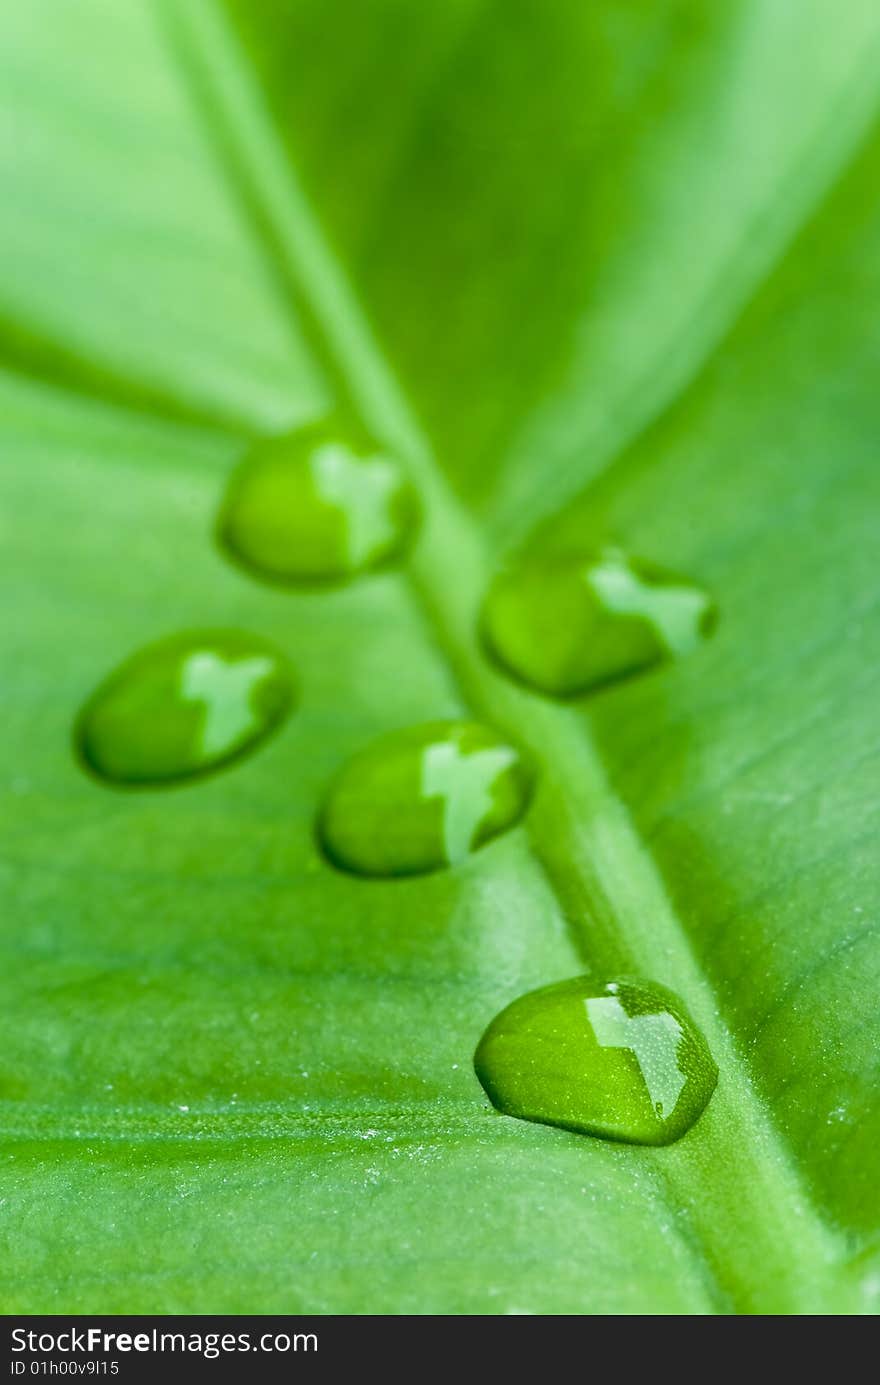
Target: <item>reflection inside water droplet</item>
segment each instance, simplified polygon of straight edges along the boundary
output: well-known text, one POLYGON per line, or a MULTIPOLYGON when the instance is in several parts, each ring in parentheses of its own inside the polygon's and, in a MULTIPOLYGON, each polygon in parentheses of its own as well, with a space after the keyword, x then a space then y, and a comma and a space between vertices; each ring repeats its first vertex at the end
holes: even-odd
POLYGON ((395 542, 396 532, 392 506, 401 475, 395 464, 383 457, 375 456, 359 459, 341 443, 327 443, 315 450, 310 457, 310 469, 315 490, 327 504, 336 508, 344 518, 344 544, 349 569, 355 570, 370 562, 373 555, 386 551, 395 542))
POLYGON ((712 604, 707 594, 696 587, 675 583, 673 579, 662 581, 649 581, 632 562, 618 550, 608 550, 596 563, 588 563, 583 570, 583 578, 596 594, 606 612, 638 617, 652 628, 658 642, 671 655, 685 655, 698 644, 702 636, 702 628, 712 604))
POLYGON ((659 1116, 670 1115, 687 1080, 678 1063, 677 1048, 682 1032, 681 1023, 667 1011, 646 1015, 628 1016, 616 994, 586 999, 585 1004, 595 1038, 600 1047, 627 1049, 634 1054, 641 1070, 648 1093, 659 1116))
POLYGON ((199 703, 203 709, 202 731, 198 737, 198 747, 202 756, 209 759, 227 752, 228 747, 239 742, 259 723, 259 715, 253 703, 253 694, 259 684, 272 675, 273 663, 266 656, 229 660, 212 651, 200 650, 186 658, 181 667, 180 695, 183 700, 199 703))
POLYGON ((452 866, 465 859, 471 850, 477 830, 492 808, 492 791, 499 775, 516 764, 518 754, 509 746, 473 750, 467 755, 460 748, 460 736, 453 736, 431 743, 422 751, 421 770, 421 792, 425 799, 439 798, 443 806, 443 843, 446 862, 452 866))

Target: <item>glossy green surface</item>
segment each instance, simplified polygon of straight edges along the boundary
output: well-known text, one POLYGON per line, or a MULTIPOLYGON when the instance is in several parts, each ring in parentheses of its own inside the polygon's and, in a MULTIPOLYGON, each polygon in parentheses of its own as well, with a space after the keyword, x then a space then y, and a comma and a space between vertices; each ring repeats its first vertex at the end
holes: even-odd
POLYGON ((481 626, 488 650, 509 673, 542 692, 558 696, 575 696, 693 651, 710 632, 717 618, 711 598, 704 592, 654 565, 634 559, 612 547, 592 553, 552 553, 542 558, 527 559, 494 579, 482 608, 481 626))
POLYGON ((646 1145, 665 1145, 680 1138, 701 1115, 715 1088, 718 1072, 702 1036, 679 999, 655 983, 625 978, 603 984, 587 976, 545 987, 512 1001, 490 1024, 477 1047, 474 1063, 478 1077, 494 1104, 502 1113, 600 1137, 646 1145))
POLYGON ((239 561, 264 578, 291 582, 341 580, 399 555, 411 540, 417 521, 417 501, 398 463, 364 440, 350 436, 351 430, 332 420, 298 428, 289 434, 260 441, 252 447, 231 480, 218 523, 219 539, 239 561))
POLYGON ((321 811, 319 833, 324 849, 335 864, 363 875, 399 876, 459 865, 478 847, 514 826, 526 812, 532 789, 532 773, 518 752, 489 728, 475 723, 450 721, 425 724, 390 733, 352 757, 331 785, 321 811))
POLYGON ((292 677, 283 657, 265 641, 235 631, 197 631, 166 637, 131 656, 102 683, 81 711, 74 734, 76 747, 85 765, 99 777, 125 785, 151 785, 202 775, 253 749, 289 712, 293 695, 292 677))
POLYGON ((9 1312, 193 1312, 723 1314, 861 1313, 880 1307, 878 1036, 878 635, 876 573, 880 137, 877 132, 880 17, 875 0, 685 0, 518 3, 298 0, 28 0, 0 17, 1 216, 0 221, 0 654, 0 1303, 9 1312), (721 1073, 705 1113, 684 1139, 665 1147, 630 1146, 496 1115, 470 1064, 485 1024, 518 994, 585 972, 653 977, 683 998, 721 1073), (259 752, 178 792, 112 793, 74 763, 70 725, 103 671, 166 630, 233 627, 269 638, 297 670, 298 710, 259 752), (477 637, 480 602, 511 553, 593 549, 611 539, 711 592, 723 618, 701 650, 567 706, 529 693, 491 665, 477 637), (218 551, 212 535, 230 476, 254 440, 280 434, 351 407, 416 484, 424 524, 407 564, 308 593, 255 581, 218 551), (314 838, 326 786, 349 758, 386 732, 440 718, 480 720, 526 751, 541 773, 527 820, 453 871, 370 881, 327 865, 314 838))

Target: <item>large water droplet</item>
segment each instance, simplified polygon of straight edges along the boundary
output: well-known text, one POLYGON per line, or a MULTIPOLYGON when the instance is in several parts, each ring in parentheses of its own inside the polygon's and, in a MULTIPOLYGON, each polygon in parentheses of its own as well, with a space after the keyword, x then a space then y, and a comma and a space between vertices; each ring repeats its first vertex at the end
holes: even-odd
POLYGON ((630 557, 614 547, 587 555, 564 554, 527 560, 513 570, 500 574, 489 590, 482 613, 482 631, 489 650, 507 671, 537 690, 556 696, 572 696, 689 652, 709 634, 716 620, 716 606, 705 591, 659 567, 630 557))
POLYGON ((496 1108, 509 1115, 607 1138, 641 1144, 664 1145, 681 1137, 701 1115, 717 1083, 717 1069, 703 1037, 679 999, 663 986, 626 977, 603 985, 588 977, 580 977, 531 992, 513 1002, 492 1021, 479 1044, 474 1060, 477 1075, 496 1108))
POLYGON ((128 659, 101 684, 82 710, 76 728, 76 744, 84 764, 101 778, 125 785, 151 785, 203 774, 251 749, 280 723, 292 701, 292 679, 286 662, 276 650, 255 636, 229 631, 199 631, 179 634, 151 644, 128 659))
POLYGON ((325 421, 256 443, 232 477, 218 523, 219 539, 235 558, 264 579, 288 583, 342 580, 398 557, 413 535, 418 516, 417 499, 398 462, 347 424, 325 421))
POLYGON ((416 726, 384 736, 348 761, 329 790, 320 819, 319 836, 330 859, 340 867, 369 876, 396 876, 418 873, 461 862, 476 848, 511 827, 524 813, 530 796, 532 775, 521 754, 486 726, 468 722, 443 721, 416 726))

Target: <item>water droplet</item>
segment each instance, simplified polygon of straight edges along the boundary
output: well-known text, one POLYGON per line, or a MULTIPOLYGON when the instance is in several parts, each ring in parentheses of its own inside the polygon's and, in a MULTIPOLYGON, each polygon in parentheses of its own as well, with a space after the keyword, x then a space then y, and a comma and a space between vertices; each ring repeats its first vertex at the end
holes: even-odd
POLYGON ((101 778, 125 785, 151 785, 200 775, 242 754, 264 738, 287 715, 292 699, 292 681, 286 662, 278 652, 257 637, 229 631, 199 631, 174 635, 143 648, 114 671, 94 693, 80 715, 76 730, 76 746, 85 765, 101 778))
POLYGON ((319 834, 327 855, 339 866, 367 876, 396 876, 418 873, 461 862, 478 847, 514 825, 524 813, 530 797, 532 774, 521 755, 489 728, 478 723, 446 721, 417 726, 388 734, 352 758, 330 788, 320 819, 319 834))
POLYGON ((709 595, 692 583, 652 564, 629 557, 614 547, 589 554, 566 554, 525 560, 519 567, 500 574, 489 590, 482 613, 482 634, 491 653, 507 671, 539 691, 560 697, 573 696, 689 652, 713 630, 718 610, 709 595))
POLYGON ((657 984, 626 978, 604 985, 588 977, 578 977, 527 994, 513 1002, 490 1023, 474 1055, 477 1075, 495 1107, 507 1114, 584 1133, 638 1144, 663 1145, 681 1137, 701 1115, 714 1089, 718 1072, 702 1036, 677 996, 657 984))
POLYGON ((221 541, 237 560, 265 579, 286 583, 342 580, 400 556, 415 531, 418 515, 416 495, 398 462, 351 426, 325 420, 281 436, 257 441, 233 475, 217 526, 221 541))

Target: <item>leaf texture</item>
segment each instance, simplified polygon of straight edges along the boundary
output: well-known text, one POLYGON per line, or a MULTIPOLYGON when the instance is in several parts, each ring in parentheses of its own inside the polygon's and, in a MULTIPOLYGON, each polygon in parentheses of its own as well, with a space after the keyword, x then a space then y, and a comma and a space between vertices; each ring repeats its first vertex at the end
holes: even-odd
POLYGON ((0 150, 10 209, 0 228, 0 417, 4 590, 2 972, 3 1303, 7 1312, 794 1313, 871 1311, 876 1305, 876 886, 873 878, 876 440, 876 86, 870 74, 880 23, 867 3, 751 4, 447 5, 81 0, 63 12, 37 0, 3 17, 0 98, 13 136, 0 150), (677 1146, 628 1149, 497 1116, 472 1072, 472 1051, 488 1019, 524 990, 588 970, 637 970, 677 989, 702 1024, 722 1074, 709 1111, 677 1146), (525 536, 533 548, 608 536, 706 583, 723 611, 717 638, 690 660, 565 708, 518 690, 489 666, 474 634, 479 600, 499 560, 525 536), (350 402, 406 462, 423 498, 426 527, 411 564, 320 595, 268 589, 228 565, 211 538, 225 478, 248 440, 322 414, 329 400, 350 402), (194 786, 144 794, 116 793, 82 776, 69 750, 73 717, 100 677, 124 655, 166 632, 234 625, 274 640, 297 668, 301 704, 282 734, 240 765, 194 786), (418 721, 477 714, 517 736, 542 763, 543 784, 530 821, 451 872, 405 881, 363 881, 332 871, 314 845, 314 813, 336 768, 375 734, 418 721))

